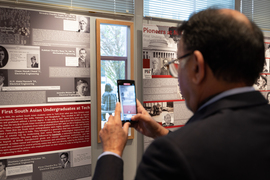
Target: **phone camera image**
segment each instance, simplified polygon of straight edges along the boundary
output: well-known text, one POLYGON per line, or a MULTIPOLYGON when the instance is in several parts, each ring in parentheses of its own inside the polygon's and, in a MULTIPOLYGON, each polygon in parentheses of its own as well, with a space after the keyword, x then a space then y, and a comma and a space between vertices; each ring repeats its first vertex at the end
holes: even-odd
POLYGON ((129 82, 127 82, 131 80, 124 80, 120 82, 118 82, 118 88, 119 98, 121 105, 121 119, 123 122, 127 122, 131 121, 131 117, 137 114, 136 105, 136 100, 135 85, 134 81, 129 82))

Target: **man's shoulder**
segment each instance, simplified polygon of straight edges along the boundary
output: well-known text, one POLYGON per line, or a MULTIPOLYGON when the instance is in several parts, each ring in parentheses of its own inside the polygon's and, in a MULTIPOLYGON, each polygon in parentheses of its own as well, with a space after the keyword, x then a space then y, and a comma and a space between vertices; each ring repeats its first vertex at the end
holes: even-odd
POLYGON ((211 103, 209 103, 201 108, 197 111, 196 111, 191 119, 191 120, 204 118, 219 112, 219 111, 230 110, 234 110, 233 113, 244 110, 249 109, 255 109, 258 107, 264 106, 268 103, 264 96, 259 92, 257 91, 252 91, 250 92, 239 93, 235 94, 226 96, 219 99, 211 103))
MULTIPOLYGON (((236 106, 222 106, 217 110, 210 113, 206 112, 196 117, 196 120, 189 123, 171 133, 166 136, 162 137, 164 141, 171 141, 178 145, 182 147, 186 147, 191 143, 204 146, 203 142, 217 141, 223 138, 227 140, 232 143, 239 144, 244 143, 244 139, 250 136, 250 140, 251 139, 255 140, 259 136, 254 132, 264 132, 267 128, 270 133, 270 123, 269 119, 270 115, 270 105, 261 100, 256 99, 254 103, 246 103, 242 101, 242 105, 236 106), (242 142, 236 142, 235 137, 239 135, 243 138, 242 142), (243 136, 242 132, 250 132, 243 136)), ((225 103, 221 100, 220 102, 214 103, 209 107, 215 106, 219 106, 218 103, 225 103)), ((196 116, 196 112, 193 116, 196 116)))
MULTIPOLYGON (((250 94, 248 93, 241 97, 238 96, 225 98, 218 101, 209 106, 204 110, 207 111, 197 117, 196 121, 189 123, 184 126, 165 136, 155 139, 146 150, 145 155, 145 161, 141 166, 142 172, 147 167, 144 163, 148 164, 149 159, 161 158, 159 160, 166 164, 167 161, 172 162, 176 162, 175 165, 170 164, 170 168, 184 163, 185 170, 191 167, 192 175, 199 177, 216 177, 212 179, 218 179, 220 170, 229 168, 231 172, 238 174, 237 168, 248 169, 252 169, 248 162, 258 163, 258 161, 265 163, 268 160, 262 160, 265 157, 269 157, 269 153, 265 151, 254 156, 254 153, 259 149, 269 148, 269 143, 264 143, 269 141, 270 131, 270 107, 261 96, 255 92, 250 94), (224 161, 219 167, 215 165, 224 161), (226 156, 229 152, 231 156, 226 156), (214 109, 216 105, 218 109, 214 109), (263 158, 258 160, 258 157, 263 158)), ((261 168, 266 166, 262 165, 258 165, 257 172, 262 172, 261 168)), ((252 174, 252 170, 246 173, 252 174)))
MULTIPOLYGON (((267 102, 265 98, 258 92, 251 92, 253 93, 240 94, 233 96, 224 98, 217 101, 213 103, 201 110, 195 113, 188 121, 185 126, 168 135, 168 138, 176 138, 177 136, 184 137, 192 137, 196 138, 197 134, 209 134, 212 130, 216 131, 216 129, 222 130, 227 128, 226 132, 230 132, 232 128, 239 128, 240 131, 243 125, 252 127, 256 120, 266 121, 270 116, 270 106, 267 102), (194 132, 196 133, 189 133, 194 132)), ((219 131, 215 132, 219 134, 219 131)), ((270 120, 269 123, 270 126, 270 120)))

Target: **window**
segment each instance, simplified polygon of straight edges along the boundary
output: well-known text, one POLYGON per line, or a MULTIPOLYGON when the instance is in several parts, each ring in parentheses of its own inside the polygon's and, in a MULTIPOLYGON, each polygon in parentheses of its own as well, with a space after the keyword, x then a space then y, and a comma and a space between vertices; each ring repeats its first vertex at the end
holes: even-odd
POLYGON ((105 13, 110 13, 123 15, 128 16, 133 16, 134 12, 134 0, 45 0, 47 1, 41 0, 13 0, 14 2, 25 5, 30 5, 28 4, 44 7, 60 8, 72 10, 86 11, 84 12, 91 11, 105 13))
MULTIPOLYGON (((117 79, 133 79, 133 22, 128 22, 118 21, 97 19, 96 23, 97 45, 97 85, 98 112, 98 133, 108 119, 110 115, 114 115, 115 104, 118 100, 117 85, 117 79)), ((131 130, 129 138, 133 138, 134 130, 131 130)), ((98 139, 99 143, 101 141, 98 139)))
POLYGON ((241 0, 240 9, 241 12, 246 15, 249 19, 253 21, 263 30, 265 30, 270 31, 270 23, 269 25, 270 19, 270 10, 269 12, 270 6, 270 1, 266 1, 250 0, 241 0))
POLYGON ((101 128, 103 128, 103 124, 108 120, 109 115, 114 114, 115 105, 118 99, 117 86, 117 79, 127 79, 127 37, 128 27, 126 26, 114 24, 100 24, 100 41, 101 77, 101 122, 102 120, 101 128))
POLYGON ((101 80, 102 78, 101 85, 101 94, 104 94, 105 90, 105 86, 108 82, 109 83, 114 87, 113 90, 114 93, 117 94, 116 85, 116 80, 119 79, 126 79, 127 75, 127 34, 128 30, 127 26, 123 26, 111 24, 101 24, 100 27, 100 43, 101 65, 101 80))
POLYGON ((208 7, 213 6, 220 8, 225 8, 234 9, 235 7, 235 1, 233 0, 188 0, 190 1, 184 0, 144 0, 144 17, 153 17, 171 19, 183 20, 187 20, 192 12, 197 12, 208 7))

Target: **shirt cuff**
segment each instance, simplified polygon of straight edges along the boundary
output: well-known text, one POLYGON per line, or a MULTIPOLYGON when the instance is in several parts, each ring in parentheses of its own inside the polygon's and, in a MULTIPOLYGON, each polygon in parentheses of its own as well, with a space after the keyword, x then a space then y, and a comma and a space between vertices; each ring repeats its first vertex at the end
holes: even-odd
POLYGON ((99 159, 104 156, 107 155, 113 155, 121 159, 122 159, 118 154, 108 151, 106 151, 101 154, 100 155, 98 158, 99 159))

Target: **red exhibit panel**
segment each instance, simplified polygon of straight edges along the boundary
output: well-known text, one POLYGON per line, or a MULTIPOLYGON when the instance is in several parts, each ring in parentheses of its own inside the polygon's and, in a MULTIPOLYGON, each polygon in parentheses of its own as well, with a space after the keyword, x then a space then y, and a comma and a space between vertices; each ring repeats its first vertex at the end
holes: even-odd
POLYGON ((81 104, 79 105, 68 105, 46 106, 20 107, 0 108, 0 157, 6 156, 17 155, 50 151, 72 148, 91 146, 91 135, 90 131, 91 127, 91 118, 90 114, 91 104, 81 104))
POLYGON ((143 68, 150 68, 150 59, 143 59, 143 68))

